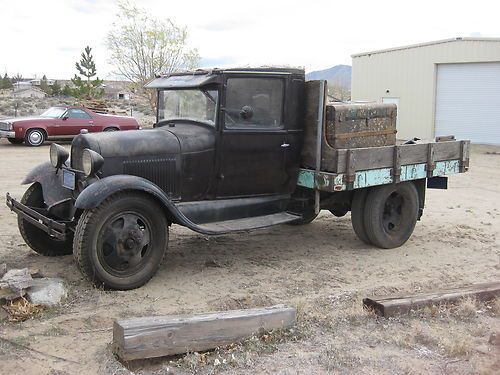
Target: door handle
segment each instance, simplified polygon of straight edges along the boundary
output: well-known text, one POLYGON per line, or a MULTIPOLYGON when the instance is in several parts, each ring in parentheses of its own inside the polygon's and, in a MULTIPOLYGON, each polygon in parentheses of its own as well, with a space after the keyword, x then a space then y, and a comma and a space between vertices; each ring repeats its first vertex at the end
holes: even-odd
POLYGON ((288 143, 283 143, 282 145, 281 143, 281 148, 285 148, 290 147, 290 144, 288 143))

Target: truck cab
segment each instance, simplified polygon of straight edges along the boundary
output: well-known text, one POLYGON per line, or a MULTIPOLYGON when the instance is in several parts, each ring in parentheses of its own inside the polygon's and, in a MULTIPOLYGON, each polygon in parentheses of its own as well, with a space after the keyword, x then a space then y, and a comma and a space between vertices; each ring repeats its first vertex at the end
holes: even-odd
POLYGON ((176 135, 181 145, 182 164, 180 191, 176 192, 179 201, 218 200, 261 196, 288 195, 294 191, 300 160, 303 109, 299 104, 304 94, 304 71, 296 69, 239 69, 203 71, 160 77, 145 86, 158 91, 156 128, 168 131, 176 135))

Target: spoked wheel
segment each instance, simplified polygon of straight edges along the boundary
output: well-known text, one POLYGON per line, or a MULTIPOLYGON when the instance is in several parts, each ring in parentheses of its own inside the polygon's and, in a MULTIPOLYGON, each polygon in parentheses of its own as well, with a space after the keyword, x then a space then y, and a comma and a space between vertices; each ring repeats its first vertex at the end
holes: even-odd
POLYGON ((372 188, 367 197, 365 207, 365 218, 364 222, 367 236, 374 245, 383 248, 392 248, 399 247, 407 241, 413 232, 418 216, 419 202, 418 193, 413 183, 406 182, 392 185, 386 185, 372 188))
POLYGON ((74 248, 74 254, 83 273, 98 285, 102 285, 107 288, 124 290, 136 288, 141 286, 151 279, 159 267, 166 251, 168 236, 168 230, 166 218, 163 214, 159 214, 157 204, 149 197, 139 193, 122 193, 113 196, 94 209, 84 212, 79 221, 75 235, 74 248))
MULTIPOLYGON (((18 217, 18 227, 21 235, 29 247, 36 252, 45 256, 58 256, 71 254, 72 250, 73 235, 69 231, 66 240, 59 240, 56 238, 51 236, 41 229, 19 216, 18 217)), ((21 199, 21 203, 33 209, 44 209, 47 207, 44 201, 42 188, 39 183, 33 183, 27 190, 21 199)))

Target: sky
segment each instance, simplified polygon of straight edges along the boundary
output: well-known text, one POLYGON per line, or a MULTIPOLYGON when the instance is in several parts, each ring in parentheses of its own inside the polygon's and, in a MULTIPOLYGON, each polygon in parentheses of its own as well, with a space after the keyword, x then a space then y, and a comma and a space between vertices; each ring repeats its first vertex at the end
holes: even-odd
MULTIPOLYGON (((483 0, 467 1, 432 0, 404 1, 383 0, 377 1, 347 0, 342 1, 310 0, 297 1, 293 0, 200 1, 142 0, 135 3, 159 19, 171 19, 176 25, 188 27, 189 46, 198 49, 203 67, 220 67, 278 65, 304 67, 308 72, 327 68, 340 64, 351 65, 351 54, 456 37, 500 37, 500 2, 483 0)), ((0 74, 8 73, 10 77, 18 73, 25 77, 40 77, 44 75, 54 79, 69 79, 76 73, 75 64, 86 45, 92 46, 99 78, 115 79, 114 69, 105 45, 105 40, 117 13, 117 0, 0 0, 0 74)))

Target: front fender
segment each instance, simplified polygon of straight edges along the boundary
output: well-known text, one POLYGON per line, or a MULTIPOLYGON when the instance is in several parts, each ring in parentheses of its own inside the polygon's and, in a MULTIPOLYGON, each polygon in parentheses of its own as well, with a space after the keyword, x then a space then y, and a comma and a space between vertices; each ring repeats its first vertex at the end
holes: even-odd
POLYGON ((113 175, 99 180, 86 188, 80 193, 75 203, 75 208, 86 210, 94 208, 98 206, 107 198, 120 191, 142 191, 156 198, 162 205, 164 209, 168 212, 170 221, 186 226, 196 231, 198 226, 181 213, 175 205, 159 187, 150 181, 141 177, 130 175, 113 175))
POLYGON ((42 190, 45 203, 50 206, 57 202, 72 197, 71 190, 67 189, 62 186, 62 173, 57 173, 56 169, 52 166, 50 162, 45 162, 37 166, 30 171, 21 182, 22 185, 38 182, 42 186, 42 190))

